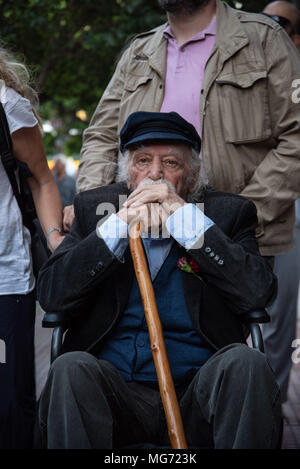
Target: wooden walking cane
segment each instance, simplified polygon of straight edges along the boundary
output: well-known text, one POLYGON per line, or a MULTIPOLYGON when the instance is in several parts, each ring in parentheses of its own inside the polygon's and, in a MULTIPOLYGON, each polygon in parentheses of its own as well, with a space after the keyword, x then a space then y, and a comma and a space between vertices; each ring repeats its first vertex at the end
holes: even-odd
POLYGON ((130 248, 136 275, 141 294, 144 310, 149 332, 151 348, 157 374, 160 392, 164 408, 169 436, 171 443, 173 449, 188 449, 185 436, 179 407, 165 346, 162 328, 157 308, 154 291, 144 252, 140 235, 140 224, 139 222, 132 226, 130 234, 130 248))

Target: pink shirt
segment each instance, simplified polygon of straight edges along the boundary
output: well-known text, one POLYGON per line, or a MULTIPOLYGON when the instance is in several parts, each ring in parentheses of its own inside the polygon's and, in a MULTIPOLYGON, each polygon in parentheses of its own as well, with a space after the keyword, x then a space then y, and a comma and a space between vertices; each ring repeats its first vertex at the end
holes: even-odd
POLYGON ((199 102, 206 63, 212 51, 215 42, 216 28, 216 17, 214 17, 206 29, 200 32, 179 47, 169 25, 165 30, 164 34, 168 41, 167 56, 167 68, 164 99, 161 108, 161 112, 168 112, 175 111, 189 122, 194 125, 199 134, 201 134, 199 102))

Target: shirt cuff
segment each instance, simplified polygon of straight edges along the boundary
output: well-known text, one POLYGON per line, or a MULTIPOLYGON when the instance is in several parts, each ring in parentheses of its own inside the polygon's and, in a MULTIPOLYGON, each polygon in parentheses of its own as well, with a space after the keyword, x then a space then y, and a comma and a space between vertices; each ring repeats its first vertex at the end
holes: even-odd
POLYGON ((111 252, 120 260, 122 260, 125 251, 128 245, 128 225, 119 217, 115 214, 112 214, 108 219, 97 228, 100 236, 104 241, 111 252))
POLYGON ((199 248, 199 241, 210 227, 214 225, 214 222, 208 217, 194 204, 189 203, 184 205, 178 209, 171 215, 169 217, 166 222, 166 227, 171 236, 181 245, 187 250, 192 248, 196 244, 199 248))

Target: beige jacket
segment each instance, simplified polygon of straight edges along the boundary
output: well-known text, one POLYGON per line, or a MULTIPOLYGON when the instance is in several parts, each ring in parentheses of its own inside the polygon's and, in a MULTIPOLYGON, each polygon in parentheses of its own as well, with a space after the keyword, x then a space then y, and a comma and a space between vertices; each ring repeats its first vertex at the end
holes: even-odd
MULTIPOLYGON (((262 255, 274 255, 289 250, 293 245, 294 202, 300 191, 300 104, 294 103, 291 96, 297 97, 297 89, 293 88, 294 80, 300 79, 300 58, 298 52, 283 29, 272 20, 262 15, 238 11, 217 0, 217 27, 216 44, 207 63, 199 105, 202 127, 202 157, 210 184, 217 189, 240 194, 254 201, 257 207, 259 223, 256 234, 262 255)), ((82 191, 111 183, 115 177, 118 159, 118 135, 128 115, 136 110, 159 111, 163 100, 166 69, 167 42, 163 35, 165 24, 153 30, 139 35, 124 53, 84 135, 77 190, 82 191)))

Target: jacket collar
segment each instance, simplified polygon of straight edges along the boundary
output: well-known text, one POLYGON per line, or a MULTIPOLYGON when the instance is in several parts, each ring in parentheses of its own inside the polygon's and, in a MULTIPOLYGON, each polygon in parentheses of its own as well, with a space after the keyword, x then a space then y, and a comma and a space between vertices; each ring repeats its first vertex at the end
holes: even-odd
POLYGON ((159 75, 165 81, 166 71, 166 65, 167 45, 168 43, 166 38, 163 33, 168 24, 169 23, 165 23, 157 28, 156 29, 154 35, 151 41, 148 42, 145 49, 145 53, 149 58, 149 64, 159 75))
POLYGON ((240 18, 240 12, 230 7, 222 1, 217 0, 216 19, 216 42, 215 46, 220 52, 223 57, 223 61, 235 54, 239 50, 244 47, 249 43, 248 37, 241 25, 240 18))
MULTIPOLYGON (((241 25, 240 19, 241 13, 237 10, 235 10, 220 0, 217 0, 216 5, 216 41, 214 51, 218 50, 221 56, 221 61, 223 62, 229 58, 249 43, 248 37, 241 25)), ((164 80, 166 73, 166 63, 167 41, 163 33, 168 24, 168 22, 152 30, 154 34, 151 39, 145 46, 144 52, 149 58, 149 64, 164 80)), ((136 37, 140 37, 146 36, 150 33, 142 33, 136 37)))

